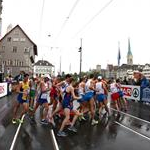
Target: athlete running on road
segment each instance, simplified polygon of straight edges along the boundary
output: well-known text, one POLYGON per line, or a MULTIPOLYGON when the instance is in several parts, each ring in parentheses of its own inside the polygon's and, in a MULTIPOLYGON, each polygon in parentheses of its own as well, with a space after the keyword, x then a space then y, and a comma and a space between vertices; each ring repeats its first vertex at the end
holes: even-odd
POLYGON ((19 93, 17 99, 17 103, 15 105, 13 112, 13 117, 12 122, 13 124, 17 123, 18 120, 20 123, 23 123, 23 119, 22 121, 21 119, 24 113, 25 115, 26 111, 27 113, 29 109, 29 97, 30 85, 29 78, 29 74, 24 74, 24 78, 22 82, 20 82, 17 88, 17 93, 19 93), (17 113, 20 106, 21 105, 23 105, 23 109, 19 117, 19 119, 17 119, 17 113))
POLYGON ((102 77, 100 76, 98 76, 98 82, 96 84, 96 98, 99 104, 99 119, 101 119, 101 112, 104 104, 104 106, 106 111, 107 111, 107 112, 109 116, 109 110, 107 106, 107 95, 106 97, 105 93, 107 90, 102 80, 102 77))
POLYGON ((94 125, 99 124, 97 123, 99 122, 94 119, 95 115, 95 103, 94 99, 95 85, 95 79, 93 74, 90 75, 90 80, 89 78, 85 85, 85 93, 84 100, 89 104, 91 115, 92 122, 91 125, 94 125))
POLYGON ((41 91, 37 91, 39 92, 39 97, 36 102, 36 104, 33 111, 31 115, 33 115, 36 111, 37 109, 40 105, 44 107, 44 109, 42 111, 41 124, 43 124, 47 125, 48 123, 48 121, 46 119, 48 112, 49 108, 48 103, 48 99, 50 88, 49 80, 49 76, 48 75, 44 75, 46 76, 43 76, 43 81, 41 81, 39 89, 41 91))
MULTIPOLYGON (((75 97, 74 89, 72 85, 73 79, 74 78, 70 78, 69 83, 67 84, 69 84, 66 88, 64 92, 64 95, 62 103, 63 108, 65 117, 59 130, 57 134, 59 136, 67 136, 67 134, 63 131, 65 127, 68 123, 70 120, 70 113, 73 108, 73 100, 77 100, 81 98, 76 96, 75 97)), ((75 114, 71 123, 70 122, 70 127, 68 128, 70 131, 77 132, 76 127, 75 129, 74 125, 77 119, 80 114, 78 111, 73 110, 75 114)))
POLYGON ((53 125, 54 123, 54 119, 53 118, 56 114, 62 110, 62 100, 64 96, 64 92, 68 86, 70 81, 71 76, 72 75, 68 74, 65 76, 65 80, 58 83, 58 84, 52 86, 54 86, 58 89, 56 90, 59 90, 59 101, 58 105, 60 105, 54 110, 56 111, 53 111, 50 117, 50 121, 53 125))

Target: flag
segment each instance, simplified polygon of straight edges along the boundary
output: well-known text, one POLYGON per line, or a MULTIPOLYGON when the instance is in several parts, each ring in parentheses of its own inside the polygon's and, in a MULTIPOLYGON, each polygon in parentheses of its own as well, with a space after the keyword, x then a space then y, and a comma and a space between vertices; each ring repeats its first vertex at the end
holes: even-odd
POLYGON ((121 53, 120 52, 120 43, 118 43, 118 57, 117 58, 118 62, 118 66, 120 66, 121 53))

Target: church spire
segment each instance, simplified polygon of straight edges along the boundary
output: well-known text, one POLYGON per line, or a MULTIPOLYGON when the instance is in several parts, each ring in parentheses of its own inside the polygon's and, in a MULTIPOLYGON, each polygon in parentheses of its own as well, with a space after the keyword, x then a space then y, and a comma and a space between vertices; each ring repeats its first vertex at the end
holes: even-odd
POLYGON ((127 64, 129 65, 133 65, 133 56, 131 50, 130 42, 130 38, 128 38, 128 47, 127 60, 127 64))
POLYGON ((128 38, 128 54, 126 55, 132 55, 130 43, 130 38, 128 38))

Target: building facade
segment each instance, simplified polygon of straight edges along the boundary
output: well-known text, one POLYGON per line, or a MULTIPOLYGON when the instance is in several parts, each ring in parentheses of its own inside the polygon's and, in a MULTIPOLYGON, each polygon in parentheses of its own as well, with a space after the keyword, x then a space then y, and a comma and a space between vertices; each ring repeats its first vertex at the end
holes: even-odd
POLYGON ((142 72, 144 76, 148 79, 150 79, 150 64, 145 64, 145 66, 143 68, 142 72))
POLYGON ((0 0, 0 37, 1 39, 2 27, 2 16, 1 18, 2 12, 2 8, 3 10, 2 4, 2 0, 0 0))
POLYGON ((107 79, 114 78, 114 69, 112 64, 108 64, 106 70, 106 74, 105 74, 107 79))
POLYGON ((96 71, 100 72, 101 74, 101 65, 96 65, 96 71))
POLYGON ((17 25, 11 30, 0 40, 0 71, 4 73, 4 75, 6 75, 10 74, 13 76, 14 76, 18 75, 20 71, 24 71, 30 73, 28 72, 33 72, 33 65, 35 62, 35 57, 37 54, 37 48, 36 44, 32 41, 22 29, 19 25, 17 25))
POLYGON ((54 66, 52 64, 45 60, 40 60, 36 62, 34 66, 34 75, 36 76, 40 76, 44 74, 49 74, 50 76, 54 75, 54 66))
POLYGON ((121 78, 124 79, 124 77, 130 78, 130 80, 133 76, 133 72, 137 70, 142 70, 143 69, 143 65, 133 65, 123 64, 118 68, 117 73, 117 78, 121 78))

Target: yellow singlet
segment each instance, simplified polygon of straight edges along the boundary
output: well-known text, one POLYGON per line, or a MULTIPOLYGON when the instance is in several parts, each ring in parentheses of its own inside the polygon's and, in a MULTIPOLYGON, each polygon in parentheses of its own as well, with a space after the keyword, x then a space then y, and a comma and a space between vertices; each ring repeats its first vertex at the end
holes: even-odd
POLYGON ((23 92, 27 92, 25 93, 23 93, 22 99, 25 100, 27 100, 29 92, 30 87, 29 84, 29 80, 28 82, 24 83, 26 82, 22 82, 22 86, 23 92))

